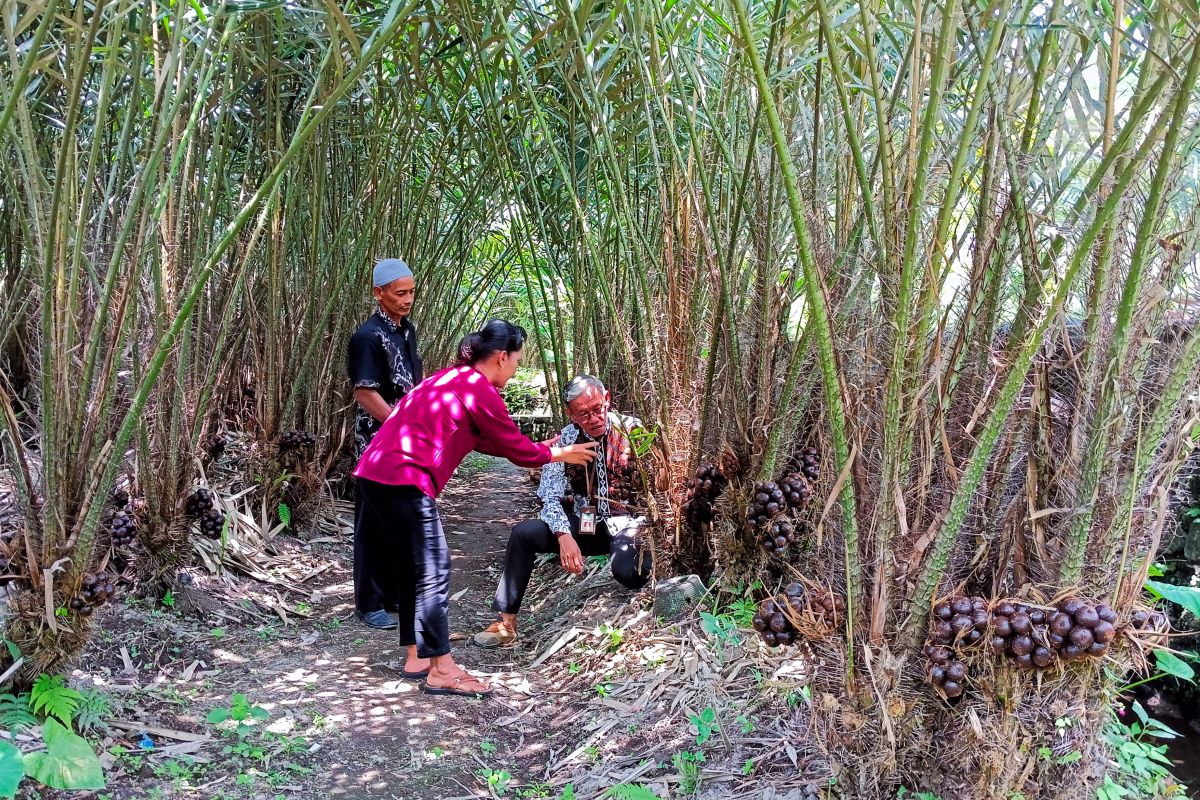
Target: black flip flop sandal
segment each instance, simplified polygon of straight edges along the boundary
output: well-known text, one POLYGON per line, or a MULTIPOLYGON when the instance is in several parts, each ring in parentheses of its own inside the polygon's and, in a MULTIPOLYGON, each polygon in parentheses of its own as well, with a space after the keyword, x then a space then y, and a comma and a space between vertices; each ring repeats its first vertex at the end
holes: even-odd
POLYGON ((370 664, 370 668, 378 668, 400 674, 403 678, 411 680, 422 680, 428 677, 428 668, 420 671, 412 671, 406 670, 401 666, 397 666, 397 659, 390 662, 379 662, 370 664))

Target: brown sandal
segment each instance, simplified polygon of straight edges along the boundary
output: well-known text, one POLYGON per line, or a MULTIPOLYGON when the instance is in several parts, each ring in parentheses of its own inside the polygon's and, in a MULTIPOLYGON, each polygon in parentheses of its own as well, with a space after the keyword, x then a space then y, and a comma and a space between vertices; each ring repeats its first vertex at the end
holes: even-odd
POLYGON ((495 648, 508 646, 514 644, 517 640, 517 632, 499 621, 494 623, 485 630, 473 636, 473 644, 485 648, 495 648))
POLYGON ((464 672, 454 678, 450 686, 431 686, 427 681, 421 685, 422 690, 428 694, 437 695, 447 695, 482 698, 490 695, 494 692, 490 687, 485 690, 470 690, 462 688, 462 684, 473 682, 481 686, 485 684, 483 680, 464 672))

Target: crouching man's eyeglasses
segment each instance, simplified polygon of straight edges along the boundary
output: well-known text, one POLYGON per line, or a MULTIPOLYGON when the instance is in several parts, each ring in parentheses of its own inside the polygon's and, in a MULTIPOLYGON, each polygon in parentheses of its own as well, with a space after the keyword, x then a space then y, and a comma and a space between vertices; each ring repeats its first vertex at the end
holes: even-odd
POLYGON ((580 410, 573 412, 574 417, 582 421, 592 419, 603 419, 606 415, 607 410, 605 404, 595 408, 584 410, 580 410))

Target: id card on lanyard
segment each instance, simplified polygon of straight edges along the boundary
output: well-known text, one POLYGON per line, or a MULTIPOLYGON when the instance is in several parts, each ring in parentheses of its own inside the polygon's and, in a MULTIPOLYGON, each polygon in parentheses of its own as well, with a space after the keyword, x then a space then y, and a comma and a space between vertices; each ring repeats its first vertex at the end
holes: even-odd
POLYGON ((596 507, 593 503, 592 496, 591 474, 588 467, 585 464, 584 468, 585 482, 587 494, 586 503, 579 509, 580 519, 580 535, 591 535, 595 534, 596 528, 596 507))
POLYGON ((595 533, 596 525, 596 509, 590 502, 580 509, 580 533, 584 535, 591 535, 595 533))

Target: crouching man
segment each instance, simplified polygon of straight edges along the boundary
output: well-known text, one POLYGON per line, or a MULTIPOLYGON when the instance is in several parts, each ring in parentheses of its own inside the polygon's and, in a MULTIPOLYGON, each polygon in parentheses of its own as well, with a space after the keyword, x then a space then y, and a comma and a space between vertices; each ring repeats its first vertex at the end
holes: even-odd
POLYGON ((473 638, 482 648, 509 645, 517 639, 517 617, 538 553, 556 553, 563 568, 575 574, 582 573, 584 556, 611 555, 611 572, 618 582, 634 591, 643 588, 651 574, 651 555, 638 536, 646 518, 634 515, 640 493, 629 432, 641 426, 640 420, 611 411, 611 394, 597 378, 585 374, 572 379, 562 391, 570 424, 562 430, 559 445, 598 441, 597 456, 588 467, 555 463, 543 466, 538 494, 543 504, 539 519, 521 522, 513 528, 507 547, 506 559, 493 604, 501 619, 473 638))

